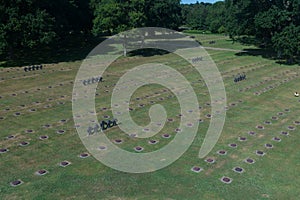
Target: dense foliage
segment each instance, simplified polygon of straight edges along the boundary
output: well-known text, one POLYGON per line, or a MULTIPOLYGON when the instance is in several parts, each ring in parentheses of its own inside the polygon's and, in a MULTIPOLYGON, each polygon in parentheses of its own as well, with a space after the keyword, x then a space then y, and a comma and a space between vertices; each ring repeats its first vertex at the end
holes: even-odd
POLYGON ((289 59, 289 61, 293 61, 294 57, 300 57, 300 0, 292 0, 294 1, 286 0, 225 0, 227 23, 226 21, 227 30, 232 38, 243 35, 250 35, 255 36, 265 47, 273 47, 277 52, 279 56, 289 59))
POLYGON ((181 27, 185 27, 192 30, 207 31, 214 33, 226 33, 234 40, 244 35, 253 36, 260 42, 261 46, 274 48, 279 56, 291 60, 300 55, 300 0, 230 0, 220 1, 213 4, 208 3, 180 4, 180 0, 68 0, 3 0, 0 5, 0 53, 8 55, 10 59, 14 59, 14 51, 26 48, 32 48, 56 42, 66 38, 70 35, 78 34, 84 37, 88 34, 92 34, 95 36, 118 33, 136 27, 163 27, 177 30, 181 27))

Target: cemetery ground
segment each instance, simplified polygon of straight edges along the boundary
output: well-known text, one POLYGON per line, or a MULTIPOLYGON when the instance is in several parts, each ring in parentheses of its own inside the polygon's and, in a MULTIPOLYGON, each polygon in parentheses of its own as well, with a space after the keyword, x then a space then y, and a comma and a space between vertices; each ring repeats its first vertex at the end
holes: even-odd
MULTIPOLYGON (((63 62, 54 64, 43 64, 43 70, 26 72, 21 68, 0 68, 0 160, 0 199, 177 199, 295 199, 300 196, 300 171, 299 130, 300 118, 299 113, 300 99, 293 96, 294 92, 300 90, 299 77, 300 65, 280 65, 274 60, 258 55, 254 56, 227 50, 225 49, 242 50, 256 47, 231 42, 226 36, 195 34, 196 38, 205 46, 224 49, 207 49, 222 74, 227 94, 227 113, 225 125, 221 137, 212 151, 203 159, 198 158, 198 153, 209 125, 211 112, 209 94, 201 76, 185 61, 172 54, 157 55, 145 57, 135 56, 117 59, 103 75, 103 82, 99 82, 96 94, 96 110, 99 121, 112 118, 110 96, 114 85, 126 71, 141 64, 153 62, 164 63, 181 72, 190 82, 196 92, 200 104, 199 128, 198 133, 192 145, 182 157, 166 168, 146 174, 132 174, 116 171, 102 164, 89 154, 79 139, 72 116, 72 92, 74 79, 82 61, 63 62), (240 73, 246 73, 247 79, 234 84, 233 78, 240 73), (212 40, 217 41, 213 44, 208 43, 212 40)), ((160 133, 148 139, 140 139, 126 135, 116 126, 104 132, 116 145, 128 151, 139 153, 155 151, 168 144, 176 134, 176 129, 180 121, 180 114, 185 115, 180 110, 177 100, 170 91, 158 85, 152 85, 139 88, 132 97, 130 104, 131 115, 138 124, 146 126, 149 122, 148 111, 151 104, 160 103, 165 107, 169 119, 160 133), (135 151, 138 146, 143 148, 141 152, 135 151)))

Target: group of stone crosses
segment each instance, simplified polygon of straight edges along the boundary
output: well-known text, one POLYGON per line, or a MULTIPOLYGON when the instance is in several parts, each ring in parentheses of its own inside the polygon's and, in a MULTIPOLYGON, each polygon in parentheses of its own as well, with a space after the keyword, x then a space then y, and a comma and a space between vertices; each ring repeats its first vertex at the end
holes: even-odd
POLYGON ((234 81, 235 83, 246 79, 246 74, 238 74, 234 79, 234 81))
POLYGON ((87 85, 96 83, 103 82, 103 78, 101 76, 94 78, 95 77, 85 80, 82 81, 83 85, 87 85))
POLYGON ((192 59, 192 63, 196 63, 202 61, 203 61, 203 57, 197 57, 192 59))
POLYGON ((34 64, 33 66, 25 67, 24 68, 25 73, 26 72, 30 71, 41 70, 43 69, 43 66, 41 65, 37 65, 35 66, 34 64))
POLYGON ((103 132, 103 131, 118 125, 118 120, 116 119, 112 119, 114 120, 110 120, 104 121, 104 119, 101 123, 97 124, 93 127, 88 127, 87 131, 88 135, 93 135, 99 132, 103 132))

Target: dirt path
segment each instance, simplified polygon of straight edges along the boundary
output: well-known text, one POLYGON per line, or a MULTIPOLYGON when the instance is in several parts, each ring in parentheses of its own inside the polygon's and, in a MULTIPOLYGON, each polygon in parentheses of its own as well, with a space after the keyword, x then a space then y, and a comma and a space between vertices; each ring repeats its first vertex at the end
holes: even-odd
POLYGON ((247 51, 240 50, 236 50, 232 49, 222 48, 208 47, 203 47, 203 48, 211 50, 225 51, 240 52, 245 52, 247 51))

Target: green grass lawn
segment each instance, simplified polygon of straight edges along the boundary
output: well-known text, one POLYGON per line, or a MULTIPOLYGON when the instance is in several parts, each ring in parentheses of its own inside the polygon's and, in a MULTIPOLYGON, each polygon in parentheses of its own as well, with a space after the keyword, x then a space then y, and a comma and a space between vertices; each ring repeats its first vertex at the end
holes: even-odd
MULTIPOLYGON (((207 88, 197 80, 202 79, 189 64, 173 54, 169 54, 146 57, 137 56, 128 58, 121 58, 110 67, 103 77, 105 81, 97 86, 96 107, 98 119, 103 120, 105 115, 111 116, 111 109, 103 110, 103 107, 110 108, 110 96, 114 85, 123 74, 133 67, 145 63, 165 63, 181 72, 192 84, 202 108, 200 118, 204 121, 199 124, 198 133, 192 145, 182 157, 166 168, 146 174, 132 174, 116 171, 104 165, 93 157, 79 158, 80 153, 87 152, 76 131, 72 115, 72 97, 73 81, 82 62, 66 62, 44 65, 44 70, 26 73, 20 68, 0 68, 0 148, 8 148, 8 152, 0 154, 0 199, 144 199, 231 199, 297 199, 300 195, 300 175, 299 128, 293 121, 300 121, 299 110, 300 102, 292 94, 300 88, 299 79, 296 75, 300 72, 299 65, 290 66, 277 64, 274 60, 267 59, 262 55, 242 55, 225 49, 242 50, 256 47, 233 43, 226 36, 210 34, 193 34, 205 46, 221 48, 225 50, 207 50, 218 67, 223 77, 227 95, 228 108, 225 125, 219 141, 206 158, 199 159, 198 154, 210 121, 205 115, 211 113, 210 106, 205 104, 210 101, 207 88), (238 83, 233 83, 233 76, 243 72, 247 73, 247 79, 238 83), (224 176, 232 178, 232 184, 225 184, 219 180, 224 176), (10 186, 10 182, 20 179, 25 183, 15 187, 10 186), (40 168, 50 172, 42 176, 34 175, 40 168), (199 174, 190 170, 195 165, 204 169, 199 174), (58 163, 66 160, 72 163, 68 166, 62 168, 58 163), (244 173, 233 172, 234 167, 244 168, 244 173), (249 164, 243 161, 247 158, 255 159, 255 163, 249 164), (265 152, 264 156, 255 155, 256 149, 265 152), (212 165, 204 161, 208 158, 216 159, 212 165), (24 140, 30 144, 23 147, 18 144, 24 140), (218 150, 225 150, 227 155, 218 155, 218 150), (273 136, 281 138, 281 142, 272 141, 273 136), (289 136, 281 135, 281 131, 289 131, 289 136), (274 148, 268 149, 263 145, 272 144, 274 148), (277 83, 281 83, 268 90, 264 89, 277 83), (238 137, 246 137, 247 141, 239 141, 238 137), (48 135, 48 139, 42 140, 38 137, 48 135), (237 148, 228 147, 232 143, 237 144, 237 148), (259 125, 264 126, 263 131, 255 127, 259 125), (288 130, 288 126, 294 126, 296 130, 288 130), (254 131, 256 135, 249 135, 248 131, 254 131), (216 44, 208 44, 212 40, 216 40, 216 44), (57 134, 62 129, 65 134, 57 134), (258 90, 261 95, 254 95, 258 90), (265 120, 272 123, 265 125, 265 120), (18 111, 21 116, 15 116, 18 111), (15 137, 9 139, 10 134, 15 137)), ((123 143, 115 145, 134 153, 134 147, 139 145, 144 147, 144 153, 157 150, 168 144, 176 134, 174 130, 180 122, 180 109, 177 101, 169 90, 163 93, 163 86, 151 85, 139 88, 131 98, 130 107, 134 109, 131 113, 132 118, 141 126, 149 123, 148 111, 152 100, 163 105, 173 122, 167 122, 161 133, 146 139, 130 138, 117 127, 107 130, 105 133, 110 140, 121 139, 123 143), (150 138, 160 142, 154 145, 147 143, 150 138), (171 135, 170 139, 161 138, 165 132, 171 135), (135 99, 141 97, 140 101, 135 99)))

